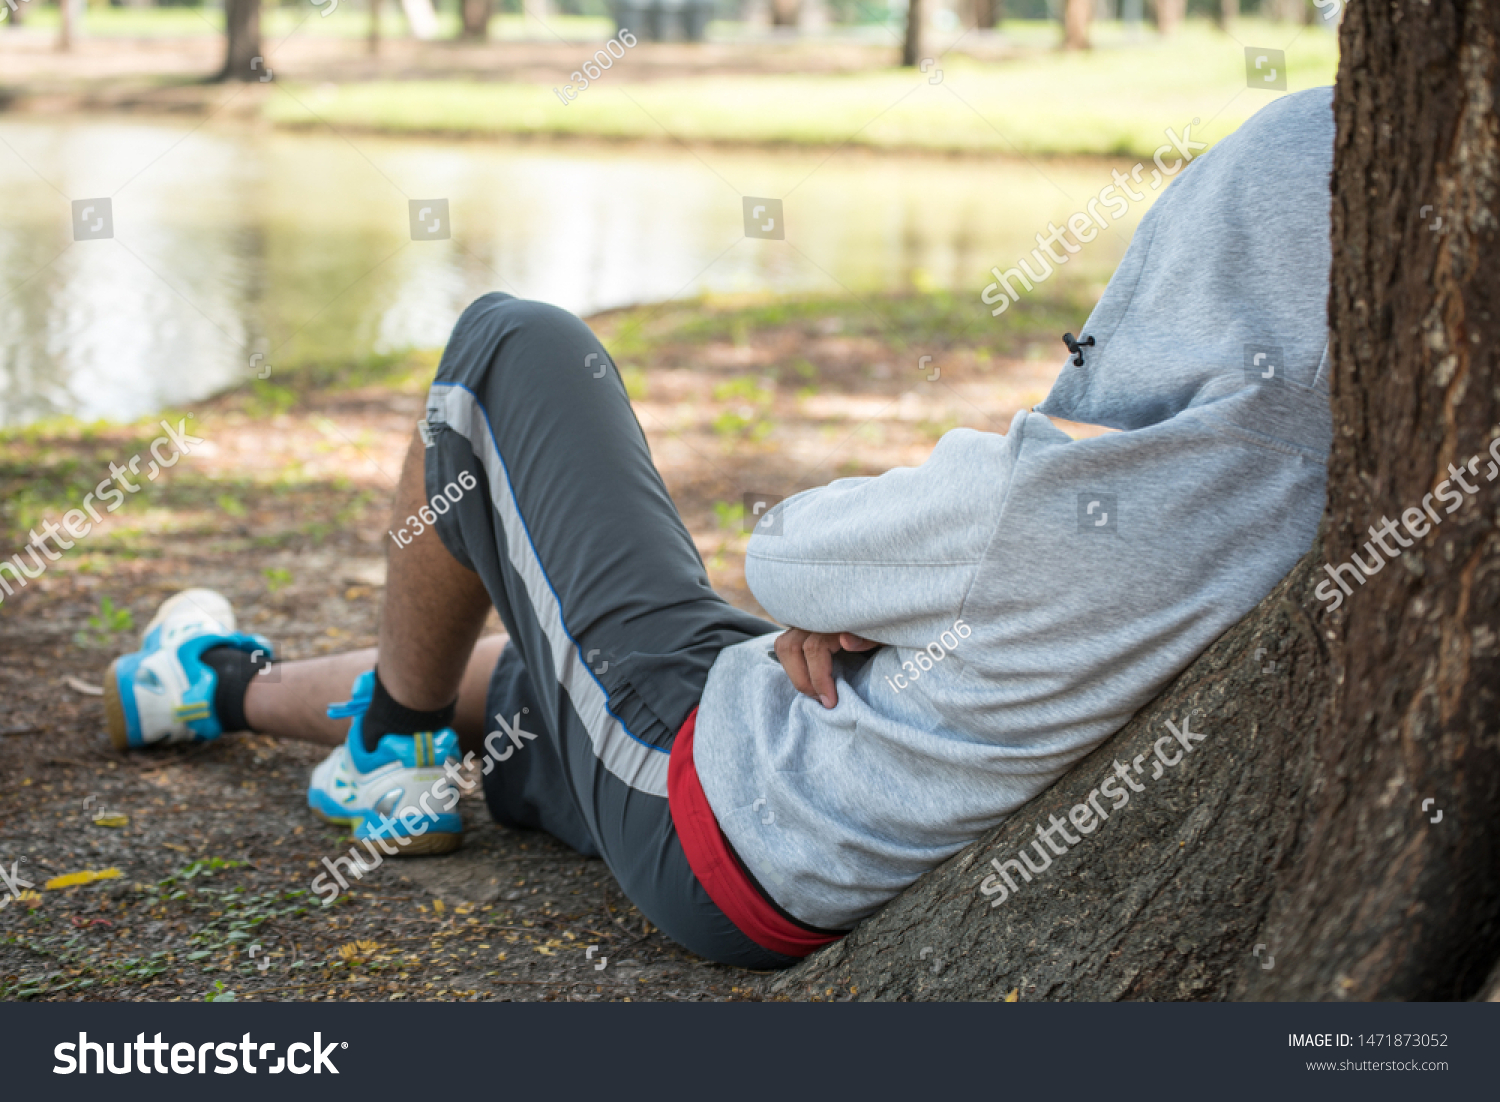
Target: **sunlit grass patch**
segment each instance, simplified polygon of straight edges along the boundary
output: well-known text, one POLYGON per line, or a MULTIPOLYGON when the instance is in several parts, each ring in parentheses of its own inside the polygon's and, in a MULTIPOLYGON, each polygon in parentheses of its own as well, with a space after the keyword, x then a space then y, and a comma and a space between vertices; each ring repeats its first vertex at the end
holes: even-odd
POLYGON ((986 63, 953 54, 943 57, 941 81, 895 67, 851 73, 696 76, 635 83, 605 81, 565 107, 548 85, 469 81, 376 81, 329 88, 295 87, 293 95, 268 99, 266 110, 273 122, 295 126, 335 126, 392 132, 480 136, 545 134, 621 139, 894 148, 1016 156, 1109 155, 1148 157, 1162 144, 1164 127, 1180 129, 1197 117, 1209 142, 1222 139, 1275 95, 1246 87, 1243 42, 1285 51, 1291 91, 1331 84, 1337 67, 1337 37, 1321 29, 1243 19, 1230 37, 1201 20, 1189 21, 1175 37, 1163 40, 1148 32, 1135 41, 1101 32, 1096 50, 1065 53, 1050 47, 1045 36, 1018 58, 986 63))

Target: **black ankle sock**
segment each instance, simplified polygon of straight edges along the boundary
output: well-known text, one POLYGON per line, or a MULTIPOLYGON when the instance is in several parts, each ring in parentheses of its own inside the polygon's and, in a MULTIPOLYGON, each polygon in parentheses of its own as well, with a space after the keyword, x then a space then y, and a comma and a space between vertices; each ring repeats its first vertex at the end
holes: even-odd
POLYGON ((381 737, 388 734, 409 735, 419 732, 436 731, 450 724, 455 713, 457 701, 434 711, 420 711, 408 708, 393 699, 381 681, 377 667, 371 702, 365 714, 362 726, 363 741, 367 751, 374 751, 381 737))
POLYGON ((263 656, 258 657, 232 646, 224 645, 207 649, 201 659, 218 674, 213 704, 215 713, 224 733, 250 730, 243 709, 246 692, 260 669, 269 664, 263 656))

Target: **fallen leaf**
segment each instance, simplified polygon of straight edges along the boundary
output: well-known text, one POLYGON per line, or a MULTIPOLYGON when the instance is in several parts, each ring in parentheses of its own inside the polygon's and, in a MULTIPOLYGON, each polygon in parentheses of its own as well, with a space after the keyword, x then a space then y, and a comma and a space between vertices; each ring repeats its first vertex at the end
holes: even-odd
POLYGON ((94 817, 93 822, 96 826, 112 828, 125 827, 129 822, 129 816, 122 813, 111 813, 101 812, 94 817))
POLYGON ((93 696, 102 696, 104 691, 102 687, 85 682, 75 677, 69 676, 64 678, 64 682, 68 687, 81 694, 93 696))
POLYGON ((443 914, 445 910, 445 904, 439 899, 433 901, 433 908, 436 914, 443 914))
POLYGON ((1009 1003, 1018 1002, 1019 988, 1014 989, 1005 997, 1004 1001, 1009 1003))
POLYGON ((48 880, 43 886, 43 890, 54 890, 89 883, 100 880, 119 878, 122 874, 118 868, 113 867, 102 870, 84 870, 59 876, 48 880))

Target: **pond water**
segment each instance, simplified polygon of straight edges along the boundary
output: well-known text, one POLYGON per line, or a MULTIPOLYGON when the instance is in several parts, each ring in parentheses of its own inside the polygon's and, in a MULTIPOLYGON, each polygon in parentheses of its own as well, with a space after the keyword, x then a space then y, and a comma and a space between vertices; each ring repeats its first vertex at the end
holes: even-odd
MULTIPOLYGON (((129 419, 213 393, 276 364, 442 344, 462 307, 491 289, 554 302, 580 313, 701 293, 873 292, 942 286, 977 298, 992 265, 1011 267, 1052 219, 1060 223, 1109 181, 1110 163, 955 160, 836 151, 790 152, 427 141, 156 122, 13 119, 0 124, 0 424, 17 424, 54 414, 129 419), (746 237, 744 196, 783 199, 784 241, 746 237), (439 216, 446 199, 448 237, 413 241, 412 210, 430 206, 424 225, 439 216)), ((1140 204, 1055 278, 1103 280, 1117 263, 1146 204, 1140 204)))

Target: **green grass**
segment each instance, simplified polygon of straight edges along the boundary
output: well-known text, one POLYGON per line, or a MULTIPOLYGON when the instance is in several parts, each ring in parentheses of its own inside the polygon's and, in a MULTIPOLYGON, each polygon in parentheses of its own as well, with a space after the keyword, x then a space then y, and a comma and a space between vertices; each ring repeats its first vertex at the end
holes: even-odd
POLYGON ((1148 156, 1164 142, 1163 131, 1203 119, 1193 137, 1219 140, 1279 93, 1246 89, 1243 41, 1286 50, 1291 91, 1332 83, 1337 65, 1337 40, 1321 29, 1243 21, 1235 39, 1195 21, 1169 42, 1152 39, 1073 55, 1045 49, 1008 63, 982 63, 954 56, 942 61, 943 81, 935 86, 920 74, 893 68, 853 74, 698 77, 633 84, 606 76, 565 107, 548 86, 457 81, 379 81, 322 88, 294 87, 268 104, 269 118, 284 125, 465 136, 561 135, 623 139, 858 146, 1003 154, 1148 156))

